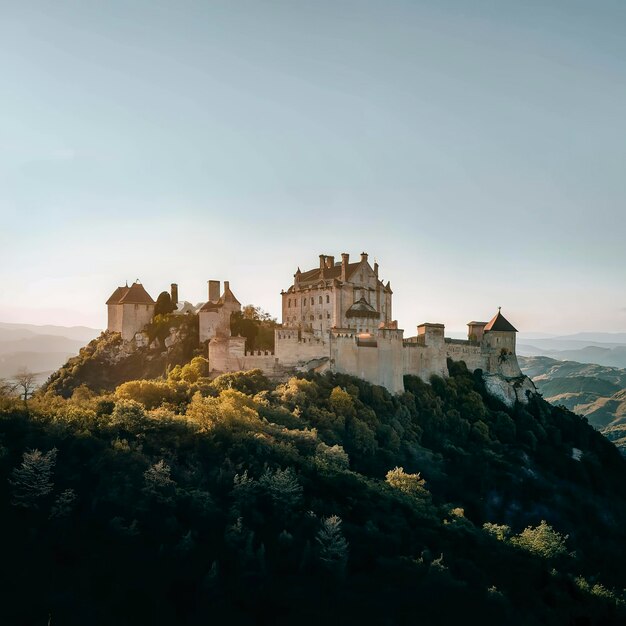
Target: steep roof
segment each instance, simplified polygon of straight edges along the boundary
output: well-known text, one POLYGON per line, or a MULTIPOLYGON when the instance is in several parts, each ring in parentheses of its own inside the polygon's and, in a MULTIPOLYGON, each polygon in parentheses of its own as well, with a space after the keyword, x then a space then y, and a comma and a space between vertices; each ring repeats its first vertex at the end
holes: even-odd
POLYGON ((242 305, 241 304, 234 295, 229 286, 225 288, 224 292, 217 301, 208 301, 198 310, 206 312, 217 311, 228 302, 233 302, 237 304, 242 305))
POLYGON ((145 289, 141 283, 135 282, 128 288, 122 288, 127 290, 120 298, 118 302, 120 304, 155 304, 155 302, 145 289))
POLYGON ((223 303, 228 302, 234 302, 238 304, 241 304, 234 295, 232 291, 231 292, 230 287, 226 287, 225 290, 220 299, 223 303))
POLYGON ((497 331, 514 332, 518 332, 516 328, 502 315, 499 309, 497 314, 491 319, 485 327, 483 331, 497 331))
MULTIPOLYGON (((322 279, 321 272, 320 267, 300 273, 299 280, 300 283, 314 281, 322 279)), ((323 279, 341 278, 342 266, 341 262, 337 262, 332 268, 323 267, 323 279)), ((360 264, 362 262, 348 263, 347 269, 346 278, 350 277, 351 275, 360 264)))
POLYGON ((106 304, 119 304, 122 297, 126 294, 130 287, 126 286, 124 287, 118 287, 109 298, 106 302, 106 304))

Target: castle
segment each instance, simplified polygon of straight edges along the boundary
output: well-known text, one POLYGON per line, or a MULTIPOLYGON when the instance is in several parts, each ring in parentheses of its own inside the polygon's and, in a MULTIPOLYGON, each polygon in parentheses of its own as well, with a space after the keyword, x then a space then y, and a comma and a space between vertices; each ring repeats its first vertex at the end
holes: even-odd
MULTIPOLYGON (((353 263, 345 252, 337 263, 334 256, 319 255, 319 266, 303 272, 298 268, 288 289, 282 291, 282 324, 275 329, 275 352, 249 351, 245 338, 230 335, 230 318, 232 313, 241 311, 241 305, 230 289, 229 281, 224 281, 224 291, 220 294, 220 281, 208 281, 208 301, 198 309, 200 341, 208 343, 207 354, 211 372, 215 374, 259 368, 268 376, 279 377, 295 371, 331 371, 353 375, 386 388, 393 393, 403 392, 403 375, 414 375, 428 381, 432 375, 448 376, 447 360, 464 361, 470 371, 481 370, 488 388, 507 403, 526 402, 528 393, 534 391, 533 383, 521 373, 516 356, 516 330, 499 310, 489 322, 469 321, 467 340, 445 338, 445 326, 439 323, 423 323, 417 326, 417 335, 407 338, 392 317, 392 286, 380 280, 378 263, 371 266, 366 253, 360 254, 360 260, 353 263)), ((130 286, 118 288, 108 300, 108 330, 121 333, 124 340, 131 340, 149 322, 154 311, 154 301, 138 282, 130 286)), ((172 284, 172 300, 177 304, 177 286, 172 284)))

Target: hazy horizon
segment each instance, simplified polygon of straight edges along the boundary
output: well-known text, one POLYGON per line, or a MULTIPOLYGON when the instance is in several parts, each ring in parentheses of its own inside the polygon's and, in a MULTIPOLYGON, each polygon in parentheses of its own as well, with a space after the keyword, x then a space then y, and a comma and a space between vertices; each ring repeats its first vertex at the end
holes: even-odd
POLYGON ((489 319, 499 307, 520 331, 564 335, 584 331, 626 332, 625 258, 625 161, 626 38, 622 37, 626 5, 614 1, 491 2, 324 2, 188 2, 184 7, 165 2, 49 3, 43 0, 1 7, 0 61, 5 89, 0 107, 0 280, 0 321, 105 328, 106 300, 116 287, 139 277, 153 298, 177 281, 181 300, 205 301, 207 279, 229 280, 240 302, 257 304, 280 319, 280 291, 291 284, 295 270, 316 267, 319 254, 368 253, 394 291, 394 317, 409 336, 421 321, 441 322, 457 333, 471 319, 489 319))

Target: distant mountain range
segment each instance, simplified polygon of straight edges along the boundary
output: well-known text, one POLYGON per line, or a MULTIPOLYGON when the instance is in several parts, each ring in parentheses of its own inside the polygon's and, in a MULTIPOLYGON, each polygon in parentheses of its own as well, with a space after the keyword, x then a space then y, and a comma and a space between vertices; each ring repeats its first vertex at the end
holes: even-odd
POLYGON ((558 337, 545 337, 529 334, 519 333, 517 351, 519 355, 528 356, 545 356, 558 360, 576 361, 582 363, 593 363, 610 367, 626 368, 626 333, 603 333, 586 332, 558 337))
POLYGON ((550 403, 563 405, 574 412, 586 417, 591 425, 598 429, 621 448, 626 451, 626 369, 569 361, 561 361, 543 356, 526 357, 518 356, 521 370, 534 381, 539 391, 550 403))
POLYGON ((20 368, 26 368, 38 374, 40 382, 66 362, 69 357, 77 354, 81 347, 100 334, 100 330, 81 326, 67 327, 49 325, 41 326, 26 324, 8 323, 0 322, 0 378, 12 378, 20 368))

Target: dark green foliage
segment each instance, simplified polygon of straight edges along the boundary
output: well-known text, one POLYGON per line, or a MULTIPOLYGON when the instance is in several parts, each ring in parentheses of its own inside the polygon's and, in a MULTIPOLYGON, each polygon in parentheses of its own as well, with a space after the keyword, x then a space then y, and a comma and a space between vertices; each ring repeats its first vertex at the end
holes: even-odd
POLYGON ((159 295, 155 304, 154 313, 154 317, 161 315, 167 315, 173 312, 175 308, 172 302, 170 294, 166 291, 162 291, 159 295))
POLYGON ((621 591, 626 585, 626 573, 620 556, 626 543, 626 463, 610 443, 579 417, 534 397, 529 405, 510 410, 485 394, 481 378, 458 365, 449 379, 434 378, 432 386, 407 376, 405 393, 394 397, 383 389, 345 375, 312 375, 272 384, 258 371, 224 376, 204 385, 187 381, 183 367, 171 383, 196 394, 176 406, 169 401, 152 410, 125 396, 132 384, 105 398, 78 394, 70 402, 49 395, 32 399, 29 414, 21 407, 0 414, 0 513, 3 521, 0 623, 15 624, 70 624, 386 624, 393 625, 470 623, 508 625, 623 624, 626 617, 621 591), (43 451, 29 459, 37 465, 48 451, 54 450, 37 491, 20 491, 33 506, 23 506, 16 499, 17 482, 32 475, 23 469, 24 452, 43 451))
POLYGON ((261 309, 252 305, 246 305, 241 312, 234 312, 231 316, 230 327, 232 336, 241 336, 246 338, 246 348, 249 350, 274 351, 274 330, 277 326, 277 320, 261 309))

